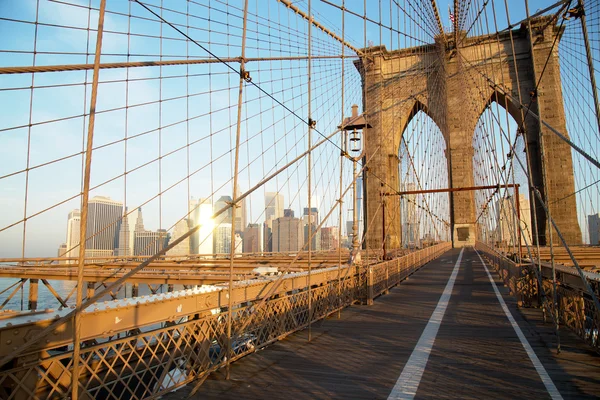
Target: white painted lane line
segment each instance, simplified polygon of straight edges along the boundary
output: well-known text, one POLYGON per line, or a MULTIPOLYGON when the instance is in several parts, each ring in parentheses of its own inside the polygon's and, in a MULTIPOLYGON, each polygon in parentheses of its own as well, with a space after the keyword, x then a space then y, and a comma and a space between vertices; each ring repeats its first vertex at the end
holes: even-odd
POLYGON ((516 322, 501 295, 484 261, 476 250, 479 258, 484 267, 496 295, 504 312, 516 333, 522 345, 534 366, 547 391, 552 399, 563 399, 563 398, 537 356, 516 322))
POLYGON ((388 398, 389 399, 413 399, 416 393, 426 366, 439 329, 441 324, 449 302, 464 251, 464 247, 460 253, 450 277, 434 311, 431 316, 423 332, 410 357, 388 398))

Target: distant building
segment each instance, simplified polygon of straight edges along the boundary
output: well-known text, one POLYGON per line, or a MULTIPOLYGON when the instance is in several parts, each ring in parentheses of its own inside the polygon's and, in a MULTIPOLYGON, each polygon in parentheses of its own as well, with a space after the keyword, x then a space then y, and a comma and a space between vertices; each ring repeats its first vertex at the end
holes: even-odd
POLYGON ((139 256, 151 256, 161 251, 166 246, 168 239, 168 235, 167 231, 163 229, 159 229, 158 231, 144 231, 140 232, 136 231, 134 237, 134 255, 139 256))
MULTIPOLYGON (((123 216, 118 236, 118 247, 115 252, 115 255, 118 256, 125 257, 133 255, 134 241, 134 236, 135 222, 137 218, 142 218, 137 215, 142 212, 139 208, 136 212, 133 212, 123 216)), ((127 214, 127 208, 125 208, 125 213, 127 214)))
MULTIPOLYGON (((417 213, 417 203, 416 194, 408 194, 400 197, 400 204, 402 227, 402 243, 404 247, 416 247, 420 246, 420 225, 419 217, 417 213)), ((402 190, 405 191, 416 191, 416 186, 413 182, 404 183, 402 190)))
MULTIPOLYGON (((319 222, 319 215, 318 208, 315 207, 311 207, 311 215, 310 215, 312 223, 318 224, 319 222)), ((309 210, 306 206, 303 211, 303 219, 305 219, 304 223, 308 225, 308 220, 309 210)))
POLYGON ((588 215, 588 225, 589 241, 590 245, 596 245, 600 244, 600 214, 596 213, 598 214, 588 215))
POLYGON ((273 220, 284 216, 284 196, 276 192, 266 192, 265 195, 265 221, 273 220))
MULTIPOLYGON (((68 253, 64 257, 74 258, 79 256, 80 230, 81 219, 80 216, 80 209, 73 209, 68 215, 67 233, 66 244, 68 253)), ((74 260, 66 262, 69 263, 78 263, 74 260)))
MULTIPOLYGON (((190 238, 188 237, 178 244, 171 249, 167 251, 167 256, 182 256, 190 254, 190 238)), ((182 219, 176 223, 173 230, 173 234, 170 240, 171 242, 176 240, 180 238, 184 235, 189 231, 189 224, 188 219, 182 219)))
POLYGON ((213 235, 214 223, 212 218, 213 214, 213 207, 209 198, 203 199, 204 198, 196 199, 192 198, 189 203, 190 214, 189 215, 189 228, 193 228, 197 225, 200 225, 198 230, 190 238, 190 253, 193 254, 212 255, 214 251, 213 235))
POLYGON ((115 249, 118 249, 119 234, 123 213, 123 203, 103 196, 96 196, 89 200, 88 209, 86 235, 86 245, 85 254, 86 258, 91 258, 113 256, 115 249))
POLYGON ((231 237, 232 223, 223 223, 218 225, 214 230, 214 254, 230 254, 231 250, 231 237))
POLYGON ((260 224, 249 224, 246 228, 244 232, 243 239, 243 253, 258 253, 262 251, 262 230, 260 224))
MULTIPOLYGON (((57 254, 58 257, 63 258, 68 257, 68 246, 66 243, 62 243, 59 247, 57 254)), ((68 262, 67 260, 62 260, 58 262, 60 264, 64 264, 68 262)))
MULTIPOLYGON (((310 250, 313 251, 321 251, 321 229, 317 229, 317 227, 314 223, 310 225, 310 231, 308 224, 303 224, 304 237, 303 238, 303 245, 309 242, 309 238, 312 238, 310 250)), ((304 250, 309 251, 308 244, 304 250)))
MULTIPOLYGON (((304 230, 304 236, 303 240, 304 244, 308 243, 310 237, 312 237, 311 246, 311 251, 317 251, 321 249, 321 233, 320 229, 317 229, 319 222, 319 217, 318 208, 314 207, 311 207, 310 218, 309 217, 309 208, 305 207, 303 211, 303 218, 302 218, 304 230), (311 226, 309 231, 309 225, 311 226)), ((308 247, 304 250, 308 250, 308 247)))
MULTIPOLYGON (((246 205, 246 200, 245 198, 240 201, 237 204, 235 222, 235 228, 236 232, 242 234, 245 229, 246 225, 247 212, 246 205)), ((238 187, 238 193, 235 195, 238 197, 242 194, 238 187)))
POLYGON ((226 210, 214 219, 214 225, 217 226, 223 223, 233 223, 232 218, 232 211, 231 204, 233 200, 231 196, 221 196, 214 204, 213 211, 215 214, 226 207, 226 210))
POLYGON ((136 219, 134 227, 134 232, 141 232, 145 231, 145 229, 143 219, 142 211, 141 207, 138 207, 136 215, 136 219))
POLYGON ((303 227, 301 219, 286 217, 282 217, 274 220, 273 223, 272 237, 273 249, 274 252, 289 252, 300 251, 303 246, 303 227))
POLYGON ((269 253, 269 252, 273 252, 273 245, 272 228, 273 220, 269 220, 263 224, 263 251, 269 253))
POLYGON ((352 220, 348 220, 347 222, 346 220, 346 233, 349 238, 351 238, 353 235, 353 222, 352 220))
POLYGON ((287 217, 293 218, 295 217, 294 212, 292 209, 284 209, 284 215, 282 216, 287 217))
POLYGON ((131 252, 131 255, 138 256, 151 256, 161 251, 167 244, 169 236, 166 230, 160 229, 157 231, 150 231, 145 229, 143 219, 142 210, 140 206, 135 213, 130 214, 130 218, 124 218, 122 222, 130 227, 122 229, 120 233, 125 242, 120 245, 117 251, 124 253, 131 252), (135 214, 135 224, 131 235, 131 226, 135 214), (134 237, 129 240, 130 235, 134 237))
POLYGON ((242 254, 243 250, 243 241, 242 236, 238 233, 236 233, 235 236, 234 241, 235 245, 234 252, 236 254, 242 254))
POLYGON ((336 250, 339 246, 339 239, 338 234, 339 232, 338 227, 322 227, 321 230, 321 250, 325 251, 336 250))

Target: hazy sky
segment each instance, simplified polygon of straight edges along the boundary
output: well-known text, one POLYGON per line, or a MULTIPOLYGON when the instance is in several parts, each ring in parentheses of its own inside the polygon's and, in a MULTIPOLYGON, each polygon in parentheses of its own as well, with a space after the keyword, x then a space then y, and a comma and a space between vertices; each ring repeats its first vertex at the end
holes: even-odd
MULTIPOLYGON (((146 229, 169 228, 187 213, 187 198, 231 195, 239 76, 222 64, 118 69, 103 69, 100 73, 91 180, 91 196, 101 195, 125 202, 130 210, 143 206, 146 229)), ((65 241, 67 213, 79 207, 82 176, 82 150, 85 144, 91 87, 92 71, 76 71, 0 76, 0 229, 16 224, 0 233, 0 256, 21 256, 25 215, 28 219, 25 229, 25 256, 55 256, 58 245, 65 241)), ((37 36, 35 22, 37 1, 0 1, 0 66, 32 65, 35 44, 35 65, 92 63, 96 33, 86 29, 97 25, 97 11, 88 11, 86 0, 71 0, 72 6, 45 0, 39 1, 37 36)), ((245 86, 241 129, 240 188, 245 191, 307 149, 306 128, 302 121, 249 84, 245 86)), ((137 4, 123 0, 108 0, 101 62, 112 62, 181 59, 188 57, 207 57, 206 51, 182 37, 169 26, 152 21, 154 17, 137 4)), ((225 4, 212 0, 210 9, 196 3, 164 0, 164 17, 220 58, 240 57, 242 1, 230 3, 230 15, 224 14, 225 4)), ((251 0, 246 57, 303 56, 306 51, 306 22, 275 1, 251 0)), ((306 61, 248 63, 253 81, 302 118, 307 118, 306 61)), ((312 68, 312 117, 318 121, 317 131, 325 135, 334 131, 341 120, 341 64, 340 60, 314 60, 312 68)), ((281 191, 285 198, 285 206, 299 211, 307 205, 307 164, 301 161, 247 199, 249 222, 263 221, 264 191, 281 191)), ((339 149, 328 143, 313 155, 313 199, 324 216, 339 195, 339 149)), ((351 103, 361 104, 361 84, 351 59, 345 61, 345 115, 349 115, 351 103)), ((367 41, 395 48, 421 44, 368 23, 367 41)), ((341 33, 341 11, 322 2, 312 0, 315 18, 341 33)), ((339 43, 313 28, 313 55, 338 55, 341 51, 339 43)), ((363 20, 347 15, 345 38, 360 48, 364 45, 363 20)), ((405 33, 417 30, 394 5, 392 13, 382 12, 382 21, 405 33)), ((511 23, 525 17, 523 2, 510 0, 511 23)), ((379 2, 368 0, 368 17, 379 21, 379 2)), ((363 0, 346 0, 346 7, 362 15, 363 0)), ((448 1, 439 1, 442 23, 448 26, 448 1)), ((344 187, 351 180, 349 162, 344 167, 344 187)), ((548 3, 540 0, 529 2, 532 12, 548 3)), ((506 27, 506 16, 499 12, 497 17, 500 28, 506 27)), ((398 1, 409 13, 412 2, 398 1)), ((338 225, 336 211, 328 225, 338 225)), ((345 202, 343 215, 346 219, 350 201, 345 202)), ((313 132, 313 144, 323 137, 313 132)), ((92 0, 92 7, 98 8, 99 0, 92 0)), ((297 2, 302 9, 307 2, 297 2)))

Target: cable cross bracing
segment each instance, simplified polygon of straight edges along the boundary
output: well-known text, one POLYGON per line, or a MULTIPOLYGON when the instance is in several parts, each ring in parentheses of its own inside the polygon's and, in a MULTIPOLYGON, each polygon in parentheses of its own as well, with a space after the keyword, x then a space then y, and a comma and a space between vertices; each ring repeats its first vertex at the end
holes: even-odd
MULTIPOLYGON (((541 267, 530 272, 542 305, 554 322, 557 334, 565 323, 585 337, 562 313, 559 265, 562 253, 581 281, 587 325, 599 326, 597 288, 589 285, 586 260, 579 258, 579 244, 598 245, 600 126, 600 1, 561 0, 534 10, 528 0, 380 0, 373 1, 319 0, 201 0, 179 1, 32 0, 0 6, 0 103, 0 205, 0 263, 17 275, 0 281, 0 308, 16 312, 59 308, 57 314, 27 342, 0 354, 0 392, 9 386, 33 396, 101 397, 109 390, 118 398, 153 398, 187 383, 201 384, 208 373, 251 351, 239 343, 249 339, 257 349, 340 309, 369 293, 369 269, 402 256, 470 240, 521 263, 549 261, 552 272, 547 277, 541 267), (178 296, 182 290, 207 290, 177 283, 135 283, 136 276, 163 274, 164 265, 193 265, 201 276, 223 277, 221 289, 233 294, 249 277, 246 263, 263 267, 272 260, 277 274, 257 297, 242 302, 232 296, 199 314, 174 314, 135 329, 108 331, 92 340, 78 340, 87 328, 80 325, 104 301, 135 301, 141 294, 178 296), (48 348, 48 357, 29 366, 47 385, 30 387, 11 368, 57 329, 68 330, 76 345, 48 348), (101 381, 119 351, 140 355, 138 365, 148 363, 152 384, 129 378, 101 381), (52 280, 27 277, 27 271, 48 266, 79 278, 63 286, 52 280), (326 296, 322 272, 337 274, 326 296), (160 345, 177 355, 177 362, 160 358, 160 345), (57 379, 49 369, 61 367, 69 379, 57 379), (86 281, 95 269, 101 270, 96 281, 86 281), (570 184, 561 181, 560 170, 572 178, 570 184), (357 130, 346 122, 362 118, 357 130), (304 286, 288 287, 291 278, 304 286), (97 371, 85 360, 97 360, 97 371)), ((131 362, 115 375, 141 373, 131 362)))

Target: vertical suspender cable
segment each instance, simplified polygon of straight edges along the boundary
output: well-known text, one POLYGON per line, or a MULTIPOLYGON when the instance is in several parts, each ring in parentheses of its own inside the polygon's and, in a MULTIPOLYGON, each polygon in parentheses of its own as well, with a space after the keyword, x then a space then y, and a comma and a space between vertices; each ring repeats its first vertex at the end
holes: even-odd
POLYGON ((230 250, 228 293, 227 337, 228 341, 227 348, 226 379, 230 379, 230 366, 233 355, 232 340, 233 299, 233 274, 234 266, 235 244, 236 213, 238 198, 239 150, 240 146, 242 108, 243 104, 243 89, 245 77, 245 52, 247 29, 248 0, 244 1, 244 10, 242 40, 240 66, 240 73, 238 99, 237 114, 236 137, 233 185, 233 190, 231 209, 231 227, 230 250))
POLYGON ((308 47, 307 52, 308 56, 307 67, 307 75, 308 123, 308 148, 309 150, 307 158, 308 166, 308 176, 307 180, 308 190, 308 230, 305 236, 309 242, 308 245, 308 272, 307 276, 308 298, 308 340, 311 341, 312 327, 312 302, 311 279, 312 267, 311 263, 312 259, 312 203, 311 199, 312 195, 311 184, 312 186, 312 151, 310 151, 312 144, 312 127, 313 125, 311 113, 311 73, 312 55, 311 51, 312 33, 312 19, 311 0, 308 0, 308 47))
MULTIPOLYGON (((343 190, 343 175, 344 151, 346 150, 344 147, 344 132, 342 126, 342 131, 340 135, 340 148, 343 150, 340 153, 340 169, 339 192, 339 200, 338 204, 339 210, 338 221, 338 318, 340 318, 341 308, 343 304, 341 300, 342 291, 341 288, 341 265, 342 261, 341 256, 341 237, 343 210, 342 194, 343 190)), ((345 70, 345 61, 344 57, 345 53, 345 47, 342 42, 341 49, 341 119, 343 124, 344 115, 345 77, 344 78, 345 70)), ((342 41, 345 41, 345 0, 342 0, 342 8, 341 17, 342 41)))
MULTIPOLYGON (((557 339, 557 352, 560 353, 560 345, 559 324, 556 276, 554 251, 553 238, 553 230, 551 222, 552 219, 550 207, 545 207, 546 212, 549 238, 550 251, 552 271, 553 293, 553 306, 551 310, 554 317, 555 332, 557 339)), ((549 184, 546 173, 546 167, 548 164, 546 157, 544 146, 544 129, 540 122, 540 133, 539 137, 540 143, 541 164, 544 193, 544 200, 548 202, 548 190, 549 184)), ((541 75, 538 79, 536 72, 536 67, 534 47, 529 9, 528 0, 525 0, 525 7, 526 11, 528 32, 531 44, 531 57, 534 75, 538 80, 537 86, 541 83, 541 75)), ((542 120, 542 111, 540 106, 538 106, 538 117, 542 120)), ((552 53, 553 48, 549 49, 552 53)))

